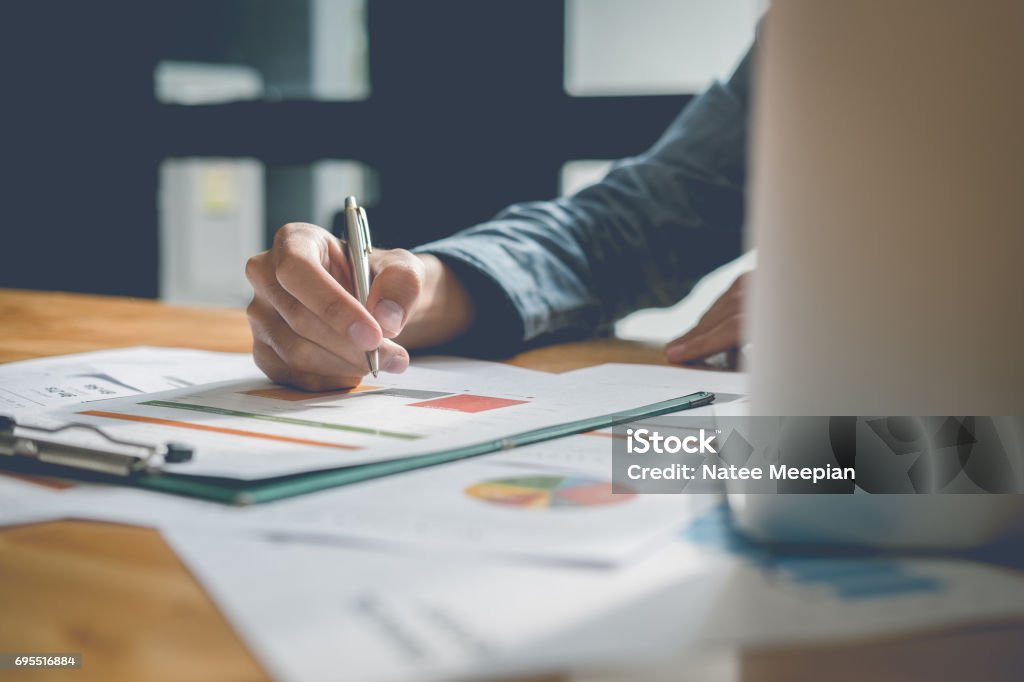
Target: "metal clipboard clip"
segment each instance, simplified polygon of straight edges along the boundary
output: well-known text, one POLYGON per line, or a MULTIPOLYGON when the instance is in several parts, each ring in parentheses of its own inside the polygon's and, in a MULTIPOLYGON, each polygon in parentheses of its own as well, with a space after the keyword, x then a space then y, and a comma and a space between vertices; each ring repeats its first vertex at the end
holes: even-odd
POLYGON ((160 463, 178 463, 190 461, 194 454, 192 447, 180 443, 170 442, 160 446, 118 439, 92 424, 74 422, 55 427, 45 427, 18 424, 15 418, 0 414, 0 459, 4 456, 29 459, 44 463, 126 477, 157 469, 160 463), (100 435, 109 445, 138 449, 145 454, 129 454, 87 445, 74 444, 49 439, 45 436, 69 430, 85 430, 100 435), (16 428, 20 431, 37 432, 43 436, 28 436, 14 433, 16 428))

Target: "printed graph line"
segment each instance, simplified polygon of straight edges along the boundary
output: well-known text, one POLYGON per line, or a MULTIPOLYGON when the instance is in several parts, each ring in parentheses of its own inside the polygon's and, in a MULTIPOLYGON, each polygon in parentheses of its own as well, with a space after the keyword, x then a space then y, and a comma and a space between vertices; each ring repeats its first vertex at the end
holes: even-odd
POLYGON ((166 426, 252 438, 281 442, 331 448, 335 449, 358 450, 363 448, 354 445, 275 435, 236 429, 184 422, 144 416, 93 410, 89 410, 78 413, 83 415, 166 426))
POLYGON ((194 404, 155 400, 140 403, 141 405, 183 410, 249 419, 316 428, 357 433, 402 440, 414 440, 422 438, 422 435, 383 430, 365 427, 309 420, 273 415, 267 415, 194 404))

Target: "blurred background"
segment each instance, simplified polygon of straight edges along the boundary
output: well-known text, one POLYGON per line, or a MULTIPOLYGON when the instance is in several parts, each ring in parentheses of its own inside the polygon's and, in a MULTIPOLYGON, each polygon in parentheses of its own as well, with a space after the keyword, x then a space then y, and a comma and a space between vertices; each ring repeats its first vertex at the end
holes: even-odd
POLYGON ((4 156, 8 167, 1 286, 153 297, 180 303, 244 305, 251 294, 242 267, 285 221, 308 221, 329 227, 348 193, 368 206, 377 245, 409 247, 484 221, 508 203, 567 194, 601 177, 610 160, 642 152, 690 99, 714 78, 727 76, 747 48, 767 0, 434 0, 410 3, 382 0, 194 0, 84 3, 35 0, 3 3, 7 76, 4 156))

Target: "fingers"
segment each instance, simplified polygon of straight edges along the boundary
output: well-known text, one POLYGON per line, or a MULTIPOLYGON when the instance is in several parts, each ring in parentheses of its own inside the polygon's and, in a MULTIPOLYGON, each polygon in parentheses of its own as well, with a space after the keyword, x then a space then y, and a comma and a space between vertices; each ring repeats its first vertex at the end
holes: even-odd
POLYGON ((367 302, 367 308, 373 315, 380 327, 385 338, 394 338, 401 332, 414 310, 422 290, 424 278, 424 265, 420 259, 408 251, 398 249, 377 252, 370 258, 374 276, 367 302))
MULTIPOLYGON (((272 380, 297 386, 309 390, 324 390, 357 385, 368 369, 365 353, 361 353, 355 361, 334 354, 310 340, 299 335, 269 306, 255 301, 250 307, 249 319, 254 339, 254 358, 257 364, 272 380)), ((380 366, 386 371, 400 373, 408 367, 409 361, 408 353, 398 345, 388 341, 380 346, 380 366)))
POLYGON ((354 345, 348 337, 340 334, 306 307, 296 298, 281 287, 273 273, 257 269, 250 274, 250 281, 259 294, 250 305, 248 314, 255 333, 256 325, 272 334, 278 324, 286 324, 297 336, 310 341, 336 356, 346 360, 354 366, 365 362, 365 350, 354 345))
MULTIPOLYGON (((384 338, 378 322, 343 285, 351 286, 351 272, 339 242, 323 229, 308 224, 290 224, 278 230, 272 250, 250 258, 246 266, 246 275, 253 287, 254 296, 247 312, 254 339, 254 355, 260 368, 273 380, 312 390, 352 386, 368 372, 366 352, 379 349, 381 370, 395 373, 403 372, 409 365, 409 355, 403 347, 384 338)), ((380 255, 380 271, 388 274, 376 302, 393 301, 402 308, 397 326, 401 328, 419 293, 422 268, 419 259, 406 252, 391 254, 385 251, 380 255)))
POLYGON ((260 341, 254 341, 253 354, 256 365, 273 381, 280 384, 291 385, 309 391, 324 391, 357 386, 361 377, 356 376, 344 378, 335 377, 333 378, 299 371, 289 367, 276 353, 270 346, 260 341))
POLYGON ((329 271, 338 261, 333 257, 332 250, 338 250, 337 242, 325 230, 304 224, 292 224, 279 230, 274 243, 274 273, 280 286, 316 317, 359 350, 368 351, 378 347, 382 339, 381 329, 376 321, 353 295, 349 293, 329 271))
POLYGON ((738 277, 730 286, 712 305, 703 315, 697 325, 683 335, 672 341, 668 345, 674 345, 705 334, 718 325, 728 317, 740 313, 743 304, 746 280, 746 274, 738 277))
POLYGON ((743 314, 743 303, 746 280, 745 274, 737 278, 733 283, 712 305, 693 329, 667 344, 665 350, 666 358, 672 362, 690 362, 702 359, 719 352, 728 351, 740 345, 741 341, 743 314))
POLYGON ((740 344, 743 319, 741 314, 734 314, 705 332, 698 335, 670 342, 666 347, 665 351, 666 357, 669 361, 679 363, 699 360, 716 353, 730 350, 740 344))

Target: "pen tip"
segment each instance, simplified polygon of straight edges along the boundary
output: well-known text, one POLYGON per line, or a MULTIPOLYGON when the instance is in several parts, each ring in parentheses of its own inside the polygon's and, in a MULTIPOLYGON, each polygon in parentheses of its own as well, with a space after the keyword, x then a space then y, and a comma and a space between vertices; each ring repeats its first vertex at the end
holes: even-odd
POLYGON ((378 370, 372 370, 372 374, 374 378, 378 378, 379 373, 378 370))

